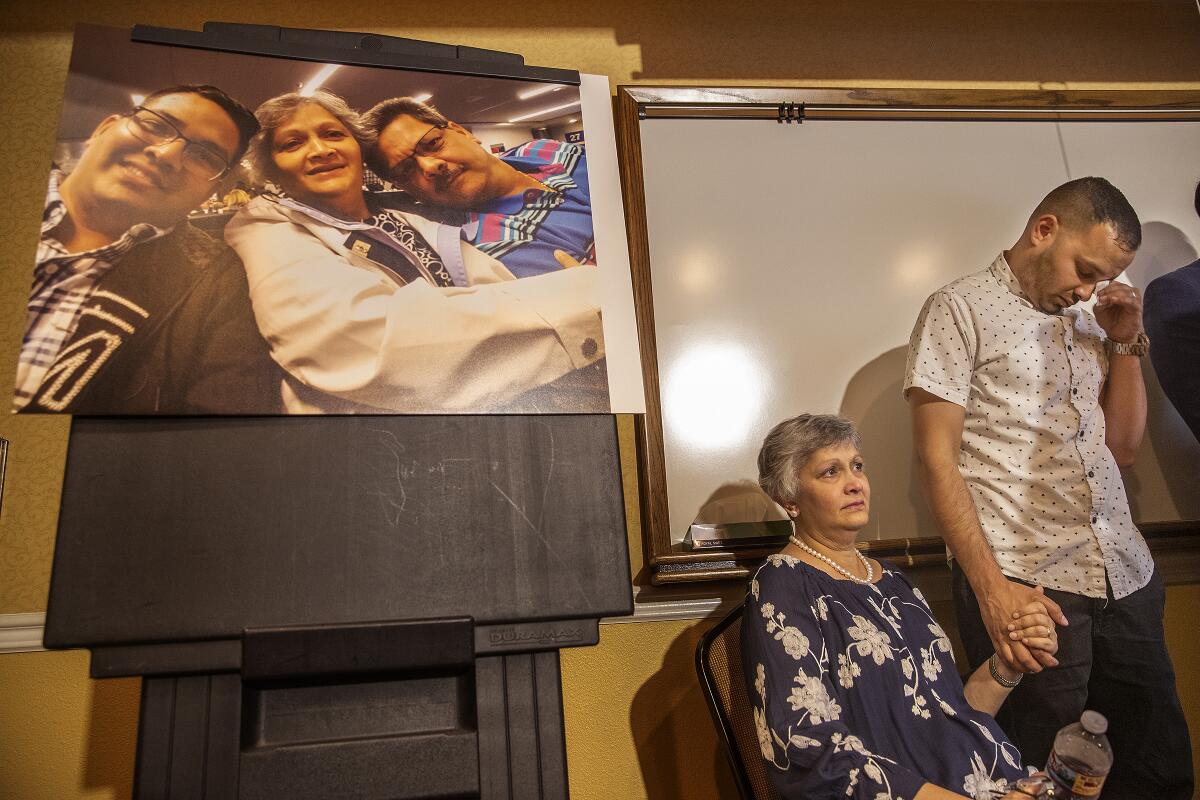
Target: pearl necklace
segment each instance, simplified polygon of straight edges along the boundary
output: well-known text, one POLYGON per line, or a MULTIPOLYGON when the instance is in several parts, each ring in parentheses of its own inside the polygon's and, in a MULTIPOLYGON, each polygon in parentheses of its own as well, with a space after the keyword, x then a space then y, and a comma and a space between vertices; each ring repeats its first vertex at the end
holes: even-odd
POLYGON ((860 584, 871 584, 873 580, 873 568, 871 562, 855 547, 853 551, 865 568, 866 578, 859 578, 827 556, 821 553, 805 543, 794 534, 788 537, 790 542, 810 554, 823 561, 850 580, 860 584))

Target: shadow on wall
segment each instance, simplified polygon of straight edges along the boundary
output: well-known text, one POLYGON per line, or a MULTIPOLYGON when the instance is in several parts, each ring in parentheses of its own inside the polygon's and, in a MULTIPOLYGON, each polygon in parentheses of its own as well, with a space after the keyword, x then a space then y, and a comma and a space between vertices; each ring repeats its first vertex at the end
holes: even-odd
POLYGON ((787 519, 787 515, 758 485, 756 481, 748 479, 741 479, 723 483, 711 493, 697 513, 694 522, 716 524, 726 523, 753 522, 787 519))
POLYGON ((87 744, 82 777, 83 789, 90 791, 108 790, 114 798, 132 797, 140 700, 141 680, 137 678, 91 680, 91 701, 88 709, 87 744))
MULTIPOLYGON (((1149 358, 1143 360, 1143 377, 1145 381, 1148 407, 1146 436, 1134 467, 1124 472, 1133 518, 1142 522, 1143 514, 1138 502, 1143 484, 1142 475, 1154 470, 1161 470, 1163 484, 1181 519, 1200 519, 1200 492, 1196 491, 1196 476, 1200 474, 1200 445, 1168 399, 1164 395, 1149 358)), ((1184 233, 1172 225, 1161 222, 1147 222, 1142 225, 1143 242, 1126 274, 1134 285, 1144 289, 1152 280, 1196 260, 1197 252, 1184 233)))
POLYGON ((864 539, 885 539, 938 536, 937 530, 922 493, 917 462, 913 448, 908 404, 901 395, 908 349, 906 345, 889 350, 862 367, 847 384, 839 414, 855 421, 861 434, 866 471, 872 487, 871 518, 864 539))
POLYGON ((671 644, 664 657, 662 667, 638 689, 630 706, 630 722, 648 800, 721 800, 739 797, 726 755, 705 702, 695 669, 695 652, 700 636, 720 618, 714 617, 701 624, 688 627, 671 644))

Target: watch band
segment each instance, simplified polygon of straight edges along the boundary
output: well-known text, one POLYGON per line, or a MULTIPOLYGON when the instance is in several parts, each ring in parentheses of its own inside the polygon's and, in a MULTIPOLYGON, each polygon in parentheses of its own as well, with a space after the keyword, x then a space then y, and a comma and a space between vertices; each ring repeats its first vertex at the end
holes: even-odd
POLYGON ((1143 332, 1139 332, 1135 340, 1128 343, 1106 340, 1106 345, 1111 355, 1129 355, 1141 357, 1148 354, 1150 342, 1148 336, 1143 332))

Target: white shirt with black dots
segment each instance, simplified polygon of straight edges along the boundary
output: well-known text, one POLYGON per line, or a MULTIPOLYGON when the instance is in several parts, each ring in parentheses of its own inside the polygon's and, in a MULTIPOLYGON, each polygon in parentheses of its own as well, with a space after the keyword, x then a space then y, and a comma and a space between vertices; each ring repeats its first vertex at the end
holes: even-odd
POLYGON ((1028 300, 1002 254, 987 269, 955 281, 929 296, 910 338, 904 393, 914 386, 966 409, 959 466, 974 501, 981 525, 1003 574, 1044 587, 1097 598, 1106 597, 1105 572, 1118 599, 1147 585, 1155 568, 1147 545, 1132 520, 1120 471, 1105 443, 1105 420, 1099 399, 1108 370, 1103 331, 1090 311, 1075 305, 1056 315, 1042 312, 1028 300))

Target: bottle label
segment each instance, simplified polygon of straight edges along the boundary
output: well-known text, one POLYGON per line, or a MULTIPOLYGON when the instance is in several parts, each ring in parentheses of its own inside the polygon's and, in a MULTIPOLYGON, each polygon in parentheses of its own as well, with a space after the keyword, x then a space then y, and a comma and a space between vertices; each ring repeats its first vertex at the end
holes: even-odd
POLYGON ((1084 772, 1076 765, 1065 761, 1058 756, 1057 752, 1052 751, 1046 765, 1046 772, 1058 787, 1070 791, 1070 798, 1093 798, 1099 796, 1105 781, 1106 775, 1095 775, 1084 772))

